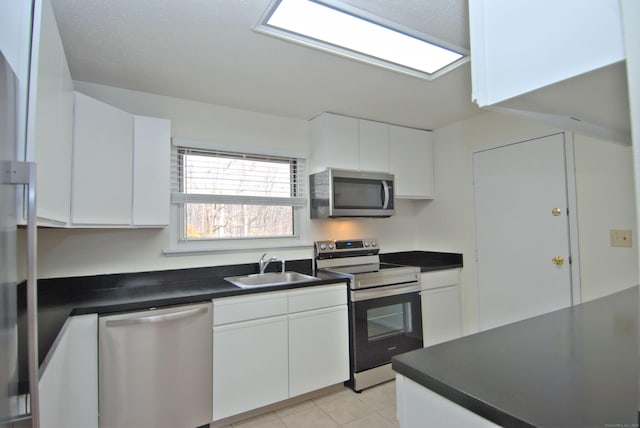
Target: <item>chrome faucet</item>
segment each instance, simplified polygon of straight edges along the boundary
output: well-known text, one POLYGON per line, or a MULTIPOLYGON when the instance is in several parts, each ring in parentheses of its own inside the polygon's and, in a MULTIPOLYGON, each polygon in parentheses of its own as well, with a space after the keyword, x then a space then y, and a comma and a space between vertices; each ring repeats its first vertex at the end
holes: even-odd
POLYGON ((264 274, 267 267, 272 261, 277 261, 278 259, 274 256, 267 260, 263 260, 267 254, 268 253, 264 253, 261 257, 258 262, 260 274, 264 274))

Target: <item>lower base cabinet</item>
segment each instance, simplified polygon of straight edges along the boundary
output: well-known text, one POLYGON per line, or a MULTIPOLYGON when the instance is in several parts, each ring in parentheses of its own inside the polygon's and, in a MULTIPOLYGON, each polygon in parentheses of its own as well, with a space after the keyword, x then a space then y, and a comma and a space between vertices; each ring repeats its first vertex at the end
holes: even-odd
POLYGON ((499 426, 490 421, 451 401, 425 387, 402 375, 396 374, 396 394, 398 422, 401 428, 444 427, 489 428, 498 428, 499 426))
POLYGON ((98 318, 96 314, 70 316, 61 334, 50 353, 51 357, 43 365, 39 383, 40 409, 40 427, 45 428, 98 428, 98 318))
POLYGON ((213 420, 218 420, 288 398, 287 316, 270 317, 270 318, 241 322, 214 327, 213 415, 213 420))
POLYGON ((345 381, 349 377, 348 352, 348 318, 346 306, 339 306, 289 315, 289 396, 296 396, 345 381))
POLYGON ((423 333, 423 342, 425 347, 462 337, 462 312, 459 279, 459 269, 453 269, 421 274, 421 298, 423 333))
POLYGON ((248 296, 231 297, 214 300, 213 355, 213 421, 219 420, 345 381, 349 378, 348 347, 348 325, 346 284, 342 283, 338 285, 318 286, 288 291, 267 292, 248 296))

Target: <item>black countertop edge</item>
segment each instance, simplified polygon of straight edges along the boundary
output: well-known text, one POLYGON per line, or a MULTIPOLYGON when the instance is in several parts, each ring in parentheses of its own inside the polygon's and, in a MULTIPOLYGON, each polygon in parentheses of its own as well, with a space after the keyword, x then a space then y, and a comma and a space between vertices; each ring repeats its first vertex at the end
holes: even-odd
POLYGON ((403 251, 405 252, 384 253, 379 255, 381 261, 387 263, 415 266, 420 267, 421 272, 425 272, 448 269, 459 268, 463 268, 463 255, 459 253, 450 253, 427 251, 403 251))
POLYGON ((397 357, 392 357, 392 369, 396 372, 440 395, 474 413, 500 426, 512 427, 535 428, 535 426, 516 417, 479 399, 450 386, 433 377, 410 366, 397 357))

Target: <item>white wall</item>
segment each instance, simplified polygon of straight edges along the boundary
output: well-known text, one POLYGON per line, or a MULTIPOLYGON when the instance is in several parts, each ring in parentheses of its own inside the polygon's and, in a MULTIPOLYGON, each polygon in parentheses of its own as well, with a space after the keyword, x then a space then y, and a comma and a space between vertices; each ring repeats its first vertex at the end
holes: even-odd
MULTIPOLYGON (((631 122, 631 129, 634 151, 634 156, 637 209, 640 213, 640 3, 636 0, 621 0, 622 15, 625 44, 626 62, 629 93, 629 99, 631 122)), ((640 224, 640 217, 637 222, 640 224)))
POLYGON ((638 284, 638 279, 638 237, 636 229, 636 214, 633 177, 633 160, 631 147, 608 143, 582 136, 575 136, 575 158, 580 254, 580 261, 582 301, 588 301, 638 284), (632 248, 610 246, 610 229, 632 229, 632 248))
MULTIPOLYGON (((474 255, 472 152, 478 148, 516 141, 551 131, 547 126, 513 116, 505 116, 494 113, 485 113, 478 116, 435 130, 434 135, 435 146, 437 198, 420 213, 421 244, 444 250, 464 253, 464 267, 462 277, 462 289, 466 333, 477 331, 477 286, 475 282, 476 265, 474 255)), ((608 246, 608 229, 613 228, 624 228, 635 229, 633 219, 635 215, 633 188, 624 183, 632 183, 631 149, 614 143, 598 141, 575 134, 574 145, 576 160, 580 234, 581 264, 584 300, 590 299, 637 283, 638 267, 636 261, 631 259, 637 250, 616 251, 608 246), (613 264, 601 263, 620 254, 626 255, 613 264), (601 206, 618 207, 615 211, 600 210, 601 206), (602 232, 607 234, 606 242, 602 240, 602 232), (599 182, 598 188, 593 187, 593 182, 599 182), (601 188, 618 190, 600 191, 601 188)))

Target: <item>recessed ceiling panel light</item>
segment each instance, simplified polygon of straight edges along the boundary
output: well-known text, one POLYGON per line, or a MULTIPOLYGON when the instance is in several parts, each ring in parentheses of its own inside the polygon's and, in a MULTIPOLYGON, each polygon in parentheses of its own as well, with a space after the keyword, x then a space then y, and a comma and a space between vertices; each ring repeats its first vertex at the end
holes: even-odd
POLYGON ((468 60, 468 53, 463 49, 449 49, 427 41, 428 37, 391 23, 336 1, 322 2, 307 0, 282 0, 276 2, 269 10, 266 16, 256 30, 336 53, 422 77, 434 77, 468 60))

